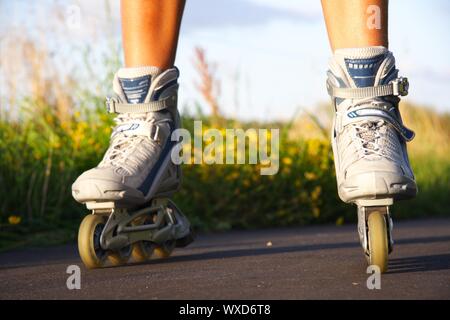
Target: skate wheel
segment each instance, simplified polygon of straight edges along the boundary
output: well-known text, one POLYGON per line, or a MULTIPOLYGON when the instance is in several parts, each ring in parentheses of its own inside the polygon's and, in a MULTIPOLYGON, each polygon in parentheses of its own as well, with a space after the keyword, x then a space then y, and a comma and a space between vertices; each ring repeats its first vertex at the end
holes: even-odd
POLYGON ((376 265, 380 268, 380 272, 383 273, 387 271, 388 267, 388 247, 387 230, 385 217, 381 212, 375 211, 370 214, 368 218, 368 230, 369 252, 369 261, 370 265, 376 265))
POLYGON ((86 216, 85 216, 79 228, 78 237, 78 248, 81 259, 85 265, 88 269, 99 268, 103 266, 106 260, 107 256, 107 251, 103 250, 100 245, 100 237, 106 222, 107 217, 100 215, 91 214, 86 216))
POLYGON ((155 255, 159 258, 167 258, 170 256, 174 249, 176 245, 176 241, 174 240, 170 240, 160 245, 157 245, 154 250, 155 255))
POLYGON ((108 259, 113 266, 118 266, 123 265, 127 263, 131 255, 132 251, 132 247, 133 246, 129 245, 121 249, 112 252, 108 255, 108 259))
POLYGON ((139 241, 133 244, 132 252, 132 255, 133 259, 137 262, 143 262, 149 260, 153 254, 155 248, 155 244, 149 241, 139 241))
MULTIPOLYGON (((142 240, 137 242, 132 245, 132 252, 131 254, 135 262, 144 262, 150 259, 153 254, 155 248, 155 244, 153 242, 149 241, 142 240)), ((139 225, 151 224, 155 221, 153 216, 144 216, 135 220, 132 224, 136 226, 139 225)))

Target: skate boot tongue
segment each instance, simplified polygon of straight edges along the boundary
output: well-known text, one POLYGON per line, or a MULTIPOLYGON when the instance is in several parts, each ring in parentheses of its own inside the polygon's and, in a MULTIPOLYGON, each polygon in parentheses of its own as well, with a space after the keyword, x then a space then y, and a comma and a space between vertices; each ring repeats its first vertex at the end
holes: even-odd
POLYGON ((333 72, 338 68, 341 69, 338 74, 343 72, 341 79, 344 83, 346 87, 358 88, 365 87, 372 87, 387 83, 398 76, 395 67, 395 60, 391 53, 384 47, 367 47, 365 48, 349 48, 336 50, 334 57, 334 63, 338 64, 331 68, 333 72))
POLYGON ((114 90, 120 98, 128 103, 135 104, 140 103, 144 103, 147 99, 152 82, 161 72, 159 68, 151 66, 144 66, 146 67, 126 68, 121 68, 117 73, 118 84, 115 80, 114 86, 114 90))

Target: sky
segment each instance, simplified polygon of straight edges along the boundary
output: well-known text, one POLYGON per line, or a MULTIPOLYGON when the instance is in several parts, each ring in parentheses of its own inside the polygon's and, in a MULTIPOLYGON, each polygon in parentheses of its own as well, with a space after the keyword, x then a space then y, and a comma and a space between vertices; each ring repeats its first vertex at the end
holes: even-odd
MULTIPOLYGON (((198 101, 207 113, 207 107, 196 89, 195 83, 198 79, 193 65, 194 47, 204 48, 208 59, 217 64, 217 74, 221 83, 220 104, 223 113, 243 119, 269 120, 290 119, 298 109, 309 108, 329 100, 325 87, 327 64, 331 55, 319 0, 187 0, 182 26, 176 64, 181 71, 180 86, 180 109, 193 109, 198 101)), ((404 100, 430 106, 437 110, 450 112, 450 101, 448 94, 450 87, 450 2, 445 0, 391 0, 389 15, 390 50, 394 52, 400 73, 410 79, 410 94, 404 100)), ((22 26, 33 29, 42 28, 46 30, 50 42, 65 54, 64 63, 68 65, 80 60, 80 53, 69 48, 94 43, 93 50, 99 53, 106 49, 110 40, 120 42, 119 0, 70 0, 66 1, 50 0, 0 0, 0 28, 5 36, 9 30, 22 26), (79 9, 79 23, 77 27, 69 26, 68 15, 79 9), (106 8, 105 3, 109 5, 109 16, 106 8), (55 6, 61 9, 56 13, 55 6)))

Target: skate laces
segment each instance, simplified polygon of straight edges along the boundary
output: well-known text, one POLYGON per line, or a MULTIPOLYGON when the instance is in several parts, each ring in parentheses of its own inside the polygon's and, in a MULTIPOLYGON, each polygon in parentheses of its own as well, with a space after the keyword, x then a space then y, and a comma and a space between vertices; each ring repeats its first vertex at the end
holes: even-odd
POLYGON ((360 123, 354 124, 353 127, 356 131, 356 136, 359 142, 358 146, 360 146, 360 154, 362 157, 375 154, 380 156, 384 154, 382 154, 381 146, 379 142, 381 137, 380 130, 381 127, 386 125, 384 120, 375 121, 364 121, 360 123))
MULTIPOLYGON (((384 151, 386 144, 382 142, 388 140, 382 138, 392 138, 392 135, 389 134, 389 130, 394 130, 389 128, 389 124, 383 119, 377 120, 365 120, 352 124, 352 126, 357 143, 356 144, 360 159, 371 155, 384 156, 391 154, 391 152, 384 151)), ((353 108, 364 105, 370 104, 371 107, 379 107, 386 106, 390 107, 390 103, 380 98, 366 98, 360 100, 353 105, 353 108)))
MULTIPOLYGON (((99 166, 102 167, 111 166, 117 168, 119 174, 126 175, 135 175, 145 165, 156 162, 160 151, 161 147, 155 137, 151 138, 148 135, 136 134, 131 135, 125 131, 118 131, 117 127, 129 124, 131 125, 135 122, 140 121, 144 121, 153 126, 158 126, 164 123, 169 123, 171 119, 159 119, 151 118, 146 114, 126 114, 119 114, 115 119, 116 125, 111 136, 110 146, 105 154, 104 158, 99 166)), ((157 127, 156 132, 159 131, 157 127)))

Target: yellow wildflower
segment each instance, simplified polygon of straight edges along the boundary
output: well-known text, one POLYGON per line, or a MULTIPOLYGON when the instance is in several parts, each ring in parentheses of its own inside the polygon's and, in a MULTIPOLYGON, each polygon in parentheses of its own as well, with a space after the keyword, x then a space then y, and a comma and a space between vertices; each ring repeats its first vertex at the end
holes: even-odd
POLYGON ((312 192, 311 193, 311 199, 314 201, 318 200, 321 194, 321 188, 320 186, 316 186, 312 192))
POLYGON ((45 121, 50 124, 54 123, 53 122, 53 117, 51 115, 47 114, 44 116, 45 121))
POLYGON ((345 217, 341 216, 336 220, 336 225, 339 226, 343 225, 344 223, 344 218, 345 217))
POLYGON ((283 157, 282 160, 283 164, 287 165, 287 166, 291 165, 293 161, 292 162, 292 158, 288 157, 283 157))
POLYGON ((317 179, 317 175, 315 173, 311 172, 305 172, 304 177, 305 175, 306 180, 310 181, 315 180, 317 179))
POLYGON ((21 222, 21 218, 20 216, 12 215, 8 217, 8 220, 9 224, 14 225, 16 225, 20 223, 21 222))
POLYGON ((320 209, 316 207, 315 207, 311 210, 313 211, 313 215, 316 219, 317 218, 320 216, 320 209))
POLYGON ((59 139, 55 139, 50 143, 50 147, 54 149, 57 149, 61 147, 61 143, 60 143, 59 139))

